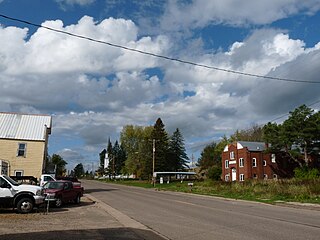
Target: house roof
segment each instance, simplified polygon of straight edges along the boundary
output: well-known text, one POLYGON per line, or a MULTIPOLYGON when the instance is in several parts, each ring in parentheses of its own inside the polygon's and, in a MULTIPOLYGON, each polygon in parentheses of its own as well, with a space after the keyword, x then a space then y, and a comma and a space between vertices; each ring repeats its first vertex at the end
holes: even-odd
POLYGON ((46 132, 51 130, 52 120, 51 116, 47 115, 33 115, 29 114, 9 113, 0 113, 0 138, 5 139, 31 140, 46 141, 46 132))
POLYGON ((266 150, 266 144, 263 142, 252 142, 242 141, 238 141, 237 147, 238 149, 246 147, 249 151, 262 151, 266 150))

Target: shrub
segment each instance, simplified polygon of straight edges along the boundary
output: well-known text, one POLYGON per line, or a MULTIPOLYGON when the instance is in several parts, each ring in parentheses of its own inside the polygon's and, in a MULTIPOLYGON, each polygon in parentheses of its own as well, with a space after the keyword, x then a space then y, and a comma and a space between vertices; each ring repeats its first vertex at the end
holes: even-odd
POLYGON ((315 179, 319 178, 320 174, 319 170, 316 168, 312 168, 312 169, 305 167, 301 167, 303 168, 298 168, 294 169, 295 177, 297 179, 306 180, 311 179, 315 179))
POLYGON ((220 180, 221 178, 222 171, 222 167, 220 166, 213 166, 209 168, 208 171, 207 175, 209 179, 216 180, 220 180))

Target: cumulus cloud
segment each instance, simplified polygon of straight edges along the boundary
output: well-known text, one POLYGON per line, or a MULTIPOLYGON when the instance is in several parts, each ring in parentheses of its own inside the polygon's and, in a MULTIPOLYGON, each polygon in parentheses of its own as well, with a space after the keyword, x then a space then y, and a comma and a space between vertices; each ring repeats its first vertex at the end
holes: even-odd
MULTIPOLYGON (((124 125, 152 125, 160 116, 171 134, 178 126, 188 141, 201 138, 208 139, 230 134, 236 129, 248 127, 253 123, 269 121, 271 116, 285 112, 307 101, 316 100, 319 90, 319 85, 305 84, 296 84, 249 77, 167 61, 56 33, 40 28, 29 37, 27 28, 9 27, 0 27, 0 76, 0 108, 6 111, 17 111, 37 113, 48 113, 53 115, 53 134, 82 139, 83 147, 89 152, 96 152, 104 148, 109 137, 114 140, 119 138, 119 133, 124 125)), ((320 42, 312 48, 307 48, 302 40, 290 38, 289 33, 272 29, 253 30, 244 40, 233 43, 227 52, 220 51, 210 54, 204 54, 198 51, 198 47, 190 48, 179 55, 191 61, 221 68, 264 75, 316 81, 319 74, 320 42)), ((99 22, 86 15, 75 24, 66 26, 59 20, 43 22, 43 25, 109 42, 163 55, 170 53, 172 46, 168 37, 163 35, 139 37, 139 28, 130 20, 109 18, 99 22)), ((85 156, 75 154, 84 150, 70 148, 60 153, 67 159, 85 159, 85 156)))
POLYGON ((274 0, 266 0, 260 1, 250 0, 244 1, 224 0, 226 1, 214 0, 210 1, 204 0, 195 0, 193 1, 169 1, 164 14, 161 20, 162 29, 173 30, 195 28, 204 27, 210 24, 222 24, 240 26, 238 25, 256 24, 254 25, 268 24, 280 19, 299 13, 308 14, 313 14, 320 9, 320 0, 302 1, 298 0, 286 0, 282 1, 274 0))

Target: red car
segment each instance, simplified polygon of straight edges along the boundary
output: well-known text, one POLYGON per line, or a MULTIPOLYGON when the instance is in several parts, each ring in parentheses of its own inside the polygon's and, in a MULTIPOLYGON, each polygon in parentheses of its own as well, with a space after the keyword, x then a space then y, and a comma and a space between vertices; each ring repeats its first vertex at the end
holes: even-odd
POLYGON ((64 203, 73 202, 79 204, 84 191, 83 187, 75 186, 71 181, 63 180, 59 180, 55 181, 47 182, 43 187, 44 191, 46 195, 46 199, 45 200, 49 202, 54 202, 54 206, 59 207, 61 207, 64 203))

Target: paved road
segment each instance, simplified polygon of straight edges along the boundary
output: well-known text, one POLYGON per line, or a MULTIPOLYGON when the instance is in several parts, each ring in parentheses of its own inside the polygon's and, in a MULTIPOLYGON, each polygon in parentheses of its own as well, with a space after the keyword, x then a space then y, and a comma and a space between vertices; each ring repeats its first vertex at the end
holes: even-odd
POLYGON ((197 195, 158 191, 150 189, 137 188, 111 184, 107 184, 94 181, 83 181, 86 192, 110 206, 167 238, 176 240, 181 239, 185 240, 192 239, 251 239, 255 240, 270 239, 275 239, 279 240, 284 239, 320 239, 320 211, 276 206, 244 201, 228 200, 197 195))

